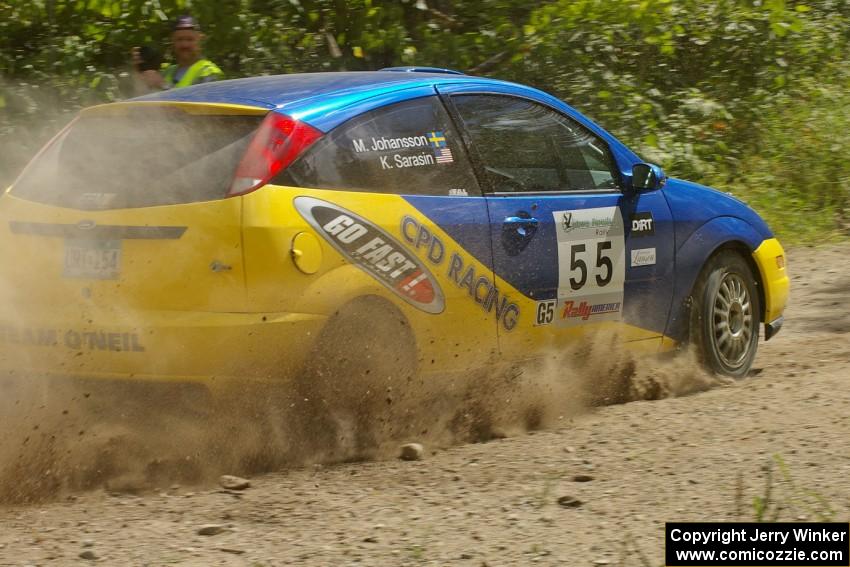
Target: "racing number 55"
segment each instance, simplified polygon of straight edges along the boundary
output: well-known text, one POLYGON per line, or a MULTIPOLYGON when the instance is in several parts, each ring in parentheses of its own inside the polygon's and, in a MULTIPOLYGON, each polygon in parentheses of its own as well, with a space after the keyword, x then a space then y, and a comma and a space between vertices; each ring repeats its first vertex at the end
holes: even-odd
MULTIPOLYGON (((595 267, 598 272, 594 276, 598 287, 604 287, 611 281, 613 274, 613 264, 610 257, 604 253, 612 248, 611 240, 603 240, 596 243, 596 262, 595 267), (603 268, 605 272, 604 276, 601 275, 603 268)), ((570 270, 571 274, 577 270, 581 273, 580 278, 570 277, 569 281, 572 290, 577 291, 583 288, 587 281, 588 271, 586 261, 578 256, 586 253, 586 246, 583 242, 579 244, 572 244, 570 248, 570 270)))

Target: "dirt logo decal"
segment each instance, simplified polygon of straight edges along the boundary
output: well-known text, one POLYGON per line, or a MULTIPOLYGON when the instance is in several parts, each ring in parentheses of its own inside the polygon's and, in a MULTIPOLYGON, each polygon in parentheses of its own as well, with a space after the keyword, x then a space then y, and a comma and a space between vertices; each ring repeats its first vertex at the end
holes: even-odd
POLYGON ((445 302, 441 288, 434 277, 416 256, 409 252, 406 247, 380 228, 352 212, 331 203, 310 197, 295 197, 294 206, 308 223, 338 251, 355 265, 370 275, 407 302, 417 308, 428 313, 437 314, 444 310, 445 302))

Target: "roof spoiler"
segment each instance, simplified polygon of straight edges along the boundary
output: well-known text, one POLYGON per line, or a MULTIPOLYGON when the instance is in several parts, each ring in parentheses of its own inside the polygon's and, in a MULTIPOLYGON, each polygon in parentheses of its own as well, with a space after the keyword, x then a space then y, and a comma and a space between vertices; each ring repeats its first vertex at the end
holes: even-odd
POLYGON ((401 72, 413 72, 436 73, 459 75, 465 75, 462 72, 450 69, 433 67, 419 66, 400 66, 398 67, 389 67, 380 69, 380 71, 401 72))

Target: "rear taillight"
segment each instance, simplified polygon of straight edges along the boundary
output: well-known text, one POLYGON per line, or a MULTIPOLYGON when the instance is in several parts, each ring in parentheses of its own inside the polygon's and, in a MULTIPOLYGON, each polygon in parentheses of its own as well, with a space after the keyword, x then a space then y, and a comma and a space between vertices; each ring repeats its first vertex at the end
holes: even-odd
POLYGON ((228 196, 236 196, 246 194, 263 186, 295 160, 304 150, 322 136, 321 132, 308 125, 276 112, 270 112, 263 121, 236 170, 235 176, 229 191, 228 196))

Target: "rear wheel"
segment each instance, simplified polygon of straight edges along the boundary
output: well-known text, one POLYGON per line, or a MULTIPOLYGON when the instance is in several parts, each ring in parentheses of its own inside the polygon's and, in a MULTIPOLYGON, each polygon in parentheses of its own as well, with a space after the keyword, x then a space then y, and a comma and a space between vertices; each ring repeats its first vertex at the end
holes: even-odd
POLYGON ((382 442, 400 437, 404 432, 405 393, 416 372, 416 351, 413 333, 403 314, 383 299, 370 296, 355 300, 338 311, 327 323, 310 355, 298 384, 303 411, 296 417, 301 420, 302 437, 310 448, 333 458, 365 458, 371 456, 382 442))
POLYGON ((760 305, 756 281, 749 265, 740 255, 732 251, 723 251, 712 258, 705 267, 695 288, 692 296, 691 319, 690 323, 691 341, 696 347, 701 362, 712 372, 736 378, 745 377, 750 370, 757 351, 759 331, 760 305))

